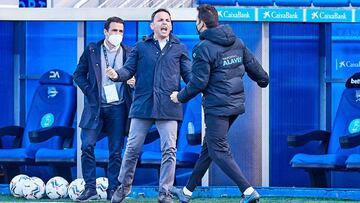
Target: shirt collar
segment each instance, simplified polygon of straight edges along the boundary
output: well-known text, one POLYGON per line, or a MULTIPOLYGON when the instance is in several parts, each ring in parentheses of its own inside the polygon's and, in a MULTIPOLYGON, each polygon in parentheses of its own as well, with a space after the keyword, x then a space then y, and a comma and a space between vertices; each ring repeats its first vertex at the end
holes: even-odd
MULTIPOLYGON (((162 43, 163 41, 168 42, 169 40, 169 35, 168 37, 162 40, 161 39, 162 43)), ((159 41, 160 42, 160 40, 156 39, 155 35, 153 35, 154 42, 155 41, 159 41)))

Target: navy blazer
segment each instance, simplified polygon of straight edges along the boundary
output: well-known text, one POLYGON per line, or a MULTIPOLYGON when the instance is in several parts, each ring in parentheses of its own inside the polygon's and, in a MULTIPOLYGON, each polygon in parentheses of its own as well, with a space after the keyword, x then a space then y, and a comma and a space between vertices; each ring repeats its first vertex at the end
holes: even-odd
MULTIPOLYGON (((96 43, 90 43, 85 49, 80 59, 76 69, 73 76, 74 81, 85 95, 84 108, 81 118, 80 125, 78 125, 82 128, 93 129, 99 129, 101 126, 100 119, 99 121, 101 98, 101 81, 101 47, 104 42, 104 39, 96 43)), ((129 87, 125 82, 124 85, 124 99, 128 108, 130 107, 132 99, 129 87)), ((122 44, 120 45, 123 49, 123 62, 125 62, 130 51, 129 47, 122 44)))
POLYGON ((191 79, 191 62, 188 55, 188 51, 185 45, 174 35, 170 33, 169 41, 165 47, 161 50, 158 43, 154 39, 153 33, 142 41, 138 42, 132 50, 124 66, 117 71, 119 76, 118 81, 125 81, 135 75, 136 75, 136 82, 133 102, 130 110, 129 117, 134 118, 149 119, 172 120, 182 120, 183 115, 182 110, 182 105, 172 102, 169 95, 174 91, 179 91, 181 76, 186 83, 191 79))

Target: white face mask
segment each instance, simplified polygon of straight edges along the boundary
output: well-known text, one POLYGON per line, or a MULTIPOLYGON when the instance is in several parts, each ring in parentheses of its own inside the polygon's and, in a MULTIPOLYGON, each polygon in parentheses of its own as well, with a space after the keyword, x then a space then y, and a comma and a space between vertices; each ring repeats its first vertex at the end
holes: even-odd
POLYGON ((119 46, 122 41, 123 37, 123 35, 110 35, 108 39, 109 42, 116 47, 119 46))

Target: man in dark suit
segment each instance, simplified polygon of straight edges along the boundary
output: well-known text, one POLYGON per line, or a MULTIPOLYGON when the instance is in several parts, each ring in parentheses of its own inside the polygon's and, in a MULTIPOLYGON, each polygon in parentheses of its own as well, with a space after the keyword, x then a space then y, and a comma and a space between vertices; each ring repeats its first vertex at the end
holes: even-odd
POLYGON ((159 179, 159 190, 158 203, 173 203, 169 190, 172 186, 174 181, 176 162, 176 145, 178 122, 183 118, 182 105, 173 103, 169 98, 172 91, 179 90, 181 77, 187 83, 191 77, 191 64, 186 46, 172 33, 171 14, 165 9, 160 8, 152 13, 150 27, 154 32, 148 36, 134 46, 123 68, 118 70, 110 69, 107 70, 108 75, 115 81, 125 81, 134 76, 137 77, 133 103, 130 110, 131 124, 122 166, 118 178, 121 184, 114 194, 111 201, 118 203, 123 202, 127 194, 129 194, 134 177, 137 162, 148 131, 154 122, 159 132, 160 137, 162 156, 159 179))
POLYGON ((96 163, 94 153, 94 148, 97 140, 101 139, 104 135, 108 135, 109 154, 108 175, 109 185, 106 198, 111 199, 112 194, 119 184, 117 179, 121 165, 121 154, 124 142, 125 131, 128 115, 128 110, 131 94, 129 90, 134 84, 134 79, 130 79, 127 84, 120 82, 114 82, 106 76, 106 69, 111 68, 118 70, 122 67, 127 57, 129 48, 121 44, 124 30, 124 22, 121 18, 115 17, 109 17, 104 25, 104 33, 105 39, 95 43, 90 43, 85 49, 79 61, 77 68, 74 73, 74 80, 84 94, 85 98, 84 108, 79 127, 82 128, 81 138, 82 144, 81 151, 82 172, 86 184, 84 192, 78 197, 77 201, 85 201, 97 199, 96 184, 96 163))

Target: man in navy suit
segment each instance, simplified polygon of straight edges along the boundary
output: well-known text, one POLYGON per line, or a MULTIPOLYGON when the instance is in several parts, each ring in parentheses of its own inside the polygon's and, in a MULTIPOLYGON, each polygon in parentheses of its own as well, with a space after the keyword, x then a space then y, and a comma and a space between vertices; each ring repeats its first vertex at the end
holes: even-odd
POLYGON ((154 32, 148 36, 134 46, 123 68, 118 70, 108 69, 107 74, 115 81, 125 81, 134 76, 137 77, 133 103, 130 110, 131 123, 130 127, 129 136, 119 176, 120 185, 112 197, 112 202, 122 203, 130 191, 134 176, 137 162, 145 139, 149 128, 155 123, 159 133, 160 137, 162 156, 159 180, 159 191, 158 202, 163 203, 173 203, 169 190, 172 186, 174 181, 176 162, 176 145, 178 122, 183 118, 182 105, 174 103, 170 100, 170 93, 180 90, 180 78, 187 82, 191 79, 191 64, 186 46, 173 34, 171 33, 172 29, 171 16, 168 10, 160 8, 152 13, 150 27, 154 32))
POLYGON ((129 52, 129 48, 123 45, 122 41, 124 30, 124 22, 121 18, 115 17, 109 17, 104 24, 104 39, 96 43, 90 43, 85 49, 79 61, 77 68, 74 73, 74 80, 84 94, 85 98, 84 108, 79 126, 82 128, 81 138, 82 144, 81 151, 82 172, 86 184, 84 192, 78 197, 77 201, 85 201, 97 199, 96 184, 96 163, 94 153, 94 148, 97 140, 101 139, 104 135, 108 135, 109 147, 109 161, 107 174, 108 174, 109 185, 106 198, 111 199, 112 194, 119 184, 117 179, 121 165, 121 154, 124 142, 125 131, 128 115, 128 110, 131 100, 131 89, 134 84, 134 79, 130 79, 127 83, 118 82, 114 82, 106 76, 106 69, 111 68, 117 70, 123 66, 129 52))

